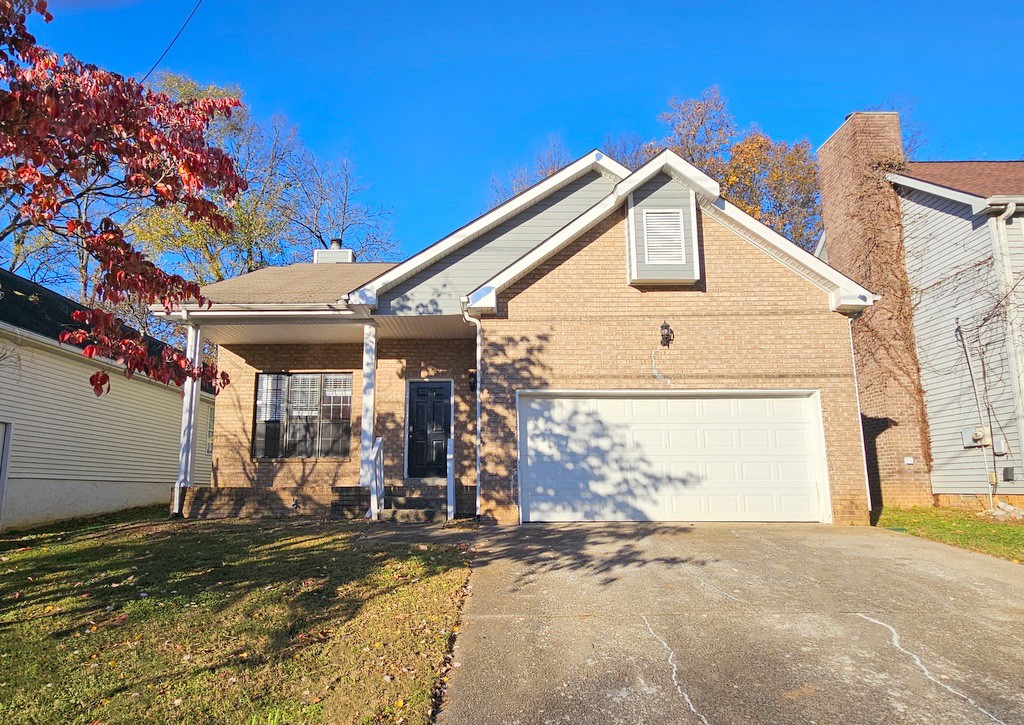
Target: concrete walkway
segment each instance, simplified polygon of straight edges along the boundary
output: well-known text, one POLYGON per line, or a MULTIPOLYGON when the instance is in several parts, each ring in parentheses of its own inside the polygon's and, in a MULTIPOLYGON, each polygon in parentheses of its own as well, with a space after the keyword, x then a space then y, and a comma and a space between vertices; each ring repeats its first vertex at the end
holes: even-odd
POLYGON ((661 722, 1024 723, 1024 566, 883 530, 805 525, 615 525, 611 524, 484 529, 478 538, 470 587, 440 723, 661 722))

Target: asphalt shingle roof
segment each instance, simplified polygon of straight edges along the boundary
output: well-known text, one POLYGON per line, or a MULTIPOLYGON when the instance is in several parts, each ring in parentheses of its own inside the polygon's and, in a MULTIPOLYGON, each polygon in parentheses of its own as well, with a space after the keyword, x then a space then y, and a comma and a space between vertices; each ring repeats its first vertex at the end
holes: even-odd
POLYGON ((948 161, 942 162, 931 161, 927 162, 910 162, 904 174, 910 177, 955 190, 981 197, 987 197, 997 195, 1024 195, 1024 161, 948 161))
POLYGON ((231 304, 282 304, 333 303, 394 267, 394 263, 299 263, 280 267, 271 267, 202 287, 202 294, 214 303, 231 304))

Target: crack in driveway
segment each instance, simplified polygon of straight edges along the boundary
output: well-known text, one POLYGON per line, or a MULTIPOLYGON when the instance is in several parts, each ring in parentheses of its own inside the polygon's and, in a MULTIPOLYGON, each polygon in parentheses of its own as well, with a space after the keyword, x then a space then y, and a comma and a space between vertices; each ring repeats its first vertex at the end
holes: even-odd
POLYGON ((962 699, 995 722, 1004 725, 1009 725, 981 706, 969 696, 957 690, 933 676, 919 656, 915 653, 902 646, 900 635, 894 627, 886 623, 862 613, 856 613, 856 616, 887 629, 891 632, 891 642, 894 647, 911 658, 927 679, 954 695, 962 699))
POLYGON ((677 691, 683 698, 687 704, 691 712, 698 717, 704 725, 708 725, 708 720, 702 713, 697 710, 688 694, 683 689, 678 680, 678 668, 676 662, 676 654, 666 641, 656 634, 649 621, 645 615, 640 615, 650 633, 663 647, 669 654, 668 661, 671 667, 672 672, 671 677, 677 691))

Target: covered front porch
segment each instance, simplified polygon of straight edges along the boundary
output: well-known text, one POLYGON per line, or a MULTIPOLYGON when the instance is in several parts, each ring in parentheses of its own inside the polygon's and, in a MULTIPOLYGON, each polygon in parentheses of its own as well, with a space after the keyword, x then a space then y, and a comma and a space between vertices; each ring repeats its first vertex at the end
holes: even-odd
POLYGON ((216 305, 209 309, 176 310, 173 314, 189 326, 189 358, 197 362, 205 340, 217 344, 219 369, 229 374, 231 383, 218 395, 213 435, 213 475, 210 487, 196 487, 192 473, 197 424, 191 383, 184 394, 179 473, 172 499, 172 513, 198 517, 307 514, 406 520, 441 520, 477 516, 477 328, 458 316, 372 316, 339 304, 331 308, 290 305, 216 305))

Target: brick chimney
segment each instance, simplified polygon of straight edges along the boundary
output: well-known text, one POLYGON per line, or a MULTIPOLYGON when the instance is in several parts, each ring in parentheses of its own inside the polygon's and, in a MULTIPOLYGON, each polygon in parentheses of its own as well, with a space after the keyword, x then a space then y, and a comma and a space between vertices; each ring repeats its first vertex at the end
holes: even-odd
POLYGON ((851 114, 818 151, 819 173, 827 263, 883 297, 852 325, 872 507, 932 505, 930 444, 913 327, 913 304, 905 265, 899 197, 885 174, 900 170, 905 165, 898 114, 893 112, 859 112, 851 114))

